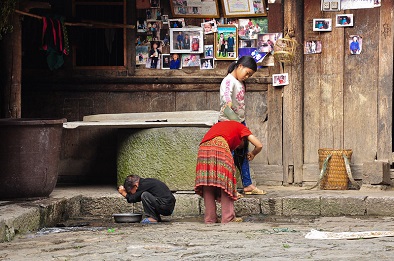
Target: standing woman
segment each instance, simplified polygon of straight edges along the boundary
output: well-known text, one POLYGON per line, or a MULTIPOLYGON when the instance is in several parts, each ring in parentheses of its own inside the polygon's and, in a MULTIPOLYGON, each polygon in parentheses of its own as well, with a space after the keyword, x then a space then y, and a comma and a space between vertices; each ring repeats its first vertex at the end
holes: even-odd
MULTIPOLYGON (((257 65, 252 56, 243 56, 238 60, 229 65, 227 76, 222 81, 220 88, 220 106, 219 121, 237 120, 246 126, 245 119, 245 81, 257 71, 257 65)), ((261 195, 266 193, 264 191, 259 189, 252 184, 250 173, 249 162, 245 158, 247 154, 247 146, 241 152, 235 154, 240 154, 240 157, 235 157, 237 168, 238 166, 240 172, 245 194, 261 195)))
POLYGON ((206 133, 201 142, 199 147, 197 160, 195 186, 195 192, 199 195, 203 197, 205 208, 204 223, 217 223, 216 204, 215 200, 221 201, 222 215, 221 223, 227 223, 233 221, 242 221, 235 218, 234 203, 237 198, 236 178, 235 177, 236 171, 233 158, 232 153, 237 147, 247 146, 249 140, 255 146, 254 150, 247 153, 247 159, 252 160, 262 149, 262 144, 250 131, 245 125, 235 121, 225 121, 217 123, 206 133))

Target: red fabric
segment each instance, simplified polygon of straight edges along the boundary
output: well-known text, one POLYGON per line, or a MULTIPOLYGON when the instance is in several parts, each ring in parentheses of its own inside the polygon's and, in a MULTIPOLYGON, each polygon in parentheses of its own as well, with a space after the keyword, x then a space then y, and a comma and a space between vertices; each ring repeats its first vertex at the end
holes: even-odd
POLYGON ((252 134, 248 128, 242 124, 236 121, 222 121, 224 122, 219 122, 212 126, 210 130, 206 133, 202 140, 200 144, 207 141, 219 136, 222 136, 227 142, 231 151, 235 150, 239 146, 241 142, 242 138, 248 136, 252 134))

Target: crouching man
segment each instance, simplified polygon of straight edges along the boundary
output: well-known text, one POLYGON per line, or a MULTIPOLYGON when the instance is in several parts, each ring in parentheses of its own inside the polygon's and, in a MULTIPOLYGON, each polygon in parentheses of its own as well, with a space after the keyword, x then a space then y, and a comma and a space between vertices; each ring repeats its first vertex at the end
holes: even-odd
POLYGON ((141 201, 143 206, 145 218, 140 222, 145 224, 156 223, 161 221, 160 215, 166 216, 170 216, 173 212, 175 205, 176 200, 172 193, 166 184, 161 181, 157 179, 151 178, 142 178, 137 175, 130 175, 126 177, 123 187, 119 185, 118 192, 127 199, 128 203, 135 203, 141 201))

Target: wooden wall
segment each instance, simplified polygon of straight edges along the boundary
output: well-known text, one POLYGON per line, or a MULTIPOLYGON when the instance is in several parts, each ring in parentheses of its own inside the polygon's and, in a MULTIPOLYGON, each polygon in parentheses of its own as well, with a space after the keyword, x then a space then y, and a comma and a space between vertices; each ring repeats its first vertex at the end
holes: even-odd
POLYGON ((321 54, 315 54, 305 55, 304 68, 304 111, 303 116, 304 136, 304 181, 315 181, 318 176, 318 148, 353 149, 352 163, 356 178, 361 178, 361 168, 363 163, 377 159, 391 162, 392 146, 392 128, 393 50, 393 0, 383 1, 381 8, 350 10, 346 10, 338 12, 320 12, 320 1, 304 0, 304 40, 320 40, 323 46, 321 54), (313 18, 331 18, 333 22, 332 32, 312 32, 312 22, 313 18), (335 28, 335 22, 336 14, 346 13, 354 15, 354 27, 335 28), (350 35, 359 35, 363 38, 361 55, 350 55, 348 39, 350 35))
MULTIPOLYGON (((393 0, 384 0, 381 8, 325 12, 320 11, 320 1, 308 0, 285 0, 280 4, 269 4, 269 32, 291 32, 299 44, 293 64, 260 69, 247 83, 247 124, 264 145, 263 151, 253 162, 254 180, 259 184, 308 184, 316 181, 319 174, 318 165, 318 148, 349 148, 353 150, 352 165, 356 178, 360 180, 362 164, 377 159, 392 162, 393 29, 393 0), (354 13, 354 27, 334 28, 331 32, 312 32, 312 18, 332 18, 335 22, 335 15, 341 13, 354 13), (348 49, 348 37, 354 34, 361 35, 363 39, 363 49, 361 55, 350 55, 348 49), (321 54, 303 55, 303 40, 322 40, 323 49, 321 54), (280 88, 271 86, 271 75, 283 71, 289 73, 290 84, 280 88)), ((220 61, 215 70, 194 70, 187 68, 178 71, 170 70, 152 70, 139 68, 122 71, 86 71, 72 69, 67 61, 64 68, 55 72, 28 70, 23 71, 22 94, 22 117, 65 117, 70 121, 81 120, 84 115, 106 113, 144 112, 218 109, 220 83, 230 62, 220 61)), ((116 130, 102 129, 98 130, 65 130, 62 157, 61 174, 64 180, 108 183, 116 181, 116 130)))

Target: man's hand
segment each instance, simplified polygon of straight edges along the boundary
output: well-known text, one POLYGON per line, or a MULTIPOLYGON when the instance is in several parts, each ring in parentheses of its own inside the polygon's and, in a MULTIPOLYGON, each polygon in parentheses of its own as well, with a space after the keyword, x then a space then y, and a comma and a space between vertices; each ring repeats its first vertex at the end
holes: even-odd
POLYGON ((123 187, 122 185, 118 187, 118 191, 122 196, 126 197, 127 193, 124 187, 124 185, 123 187))

